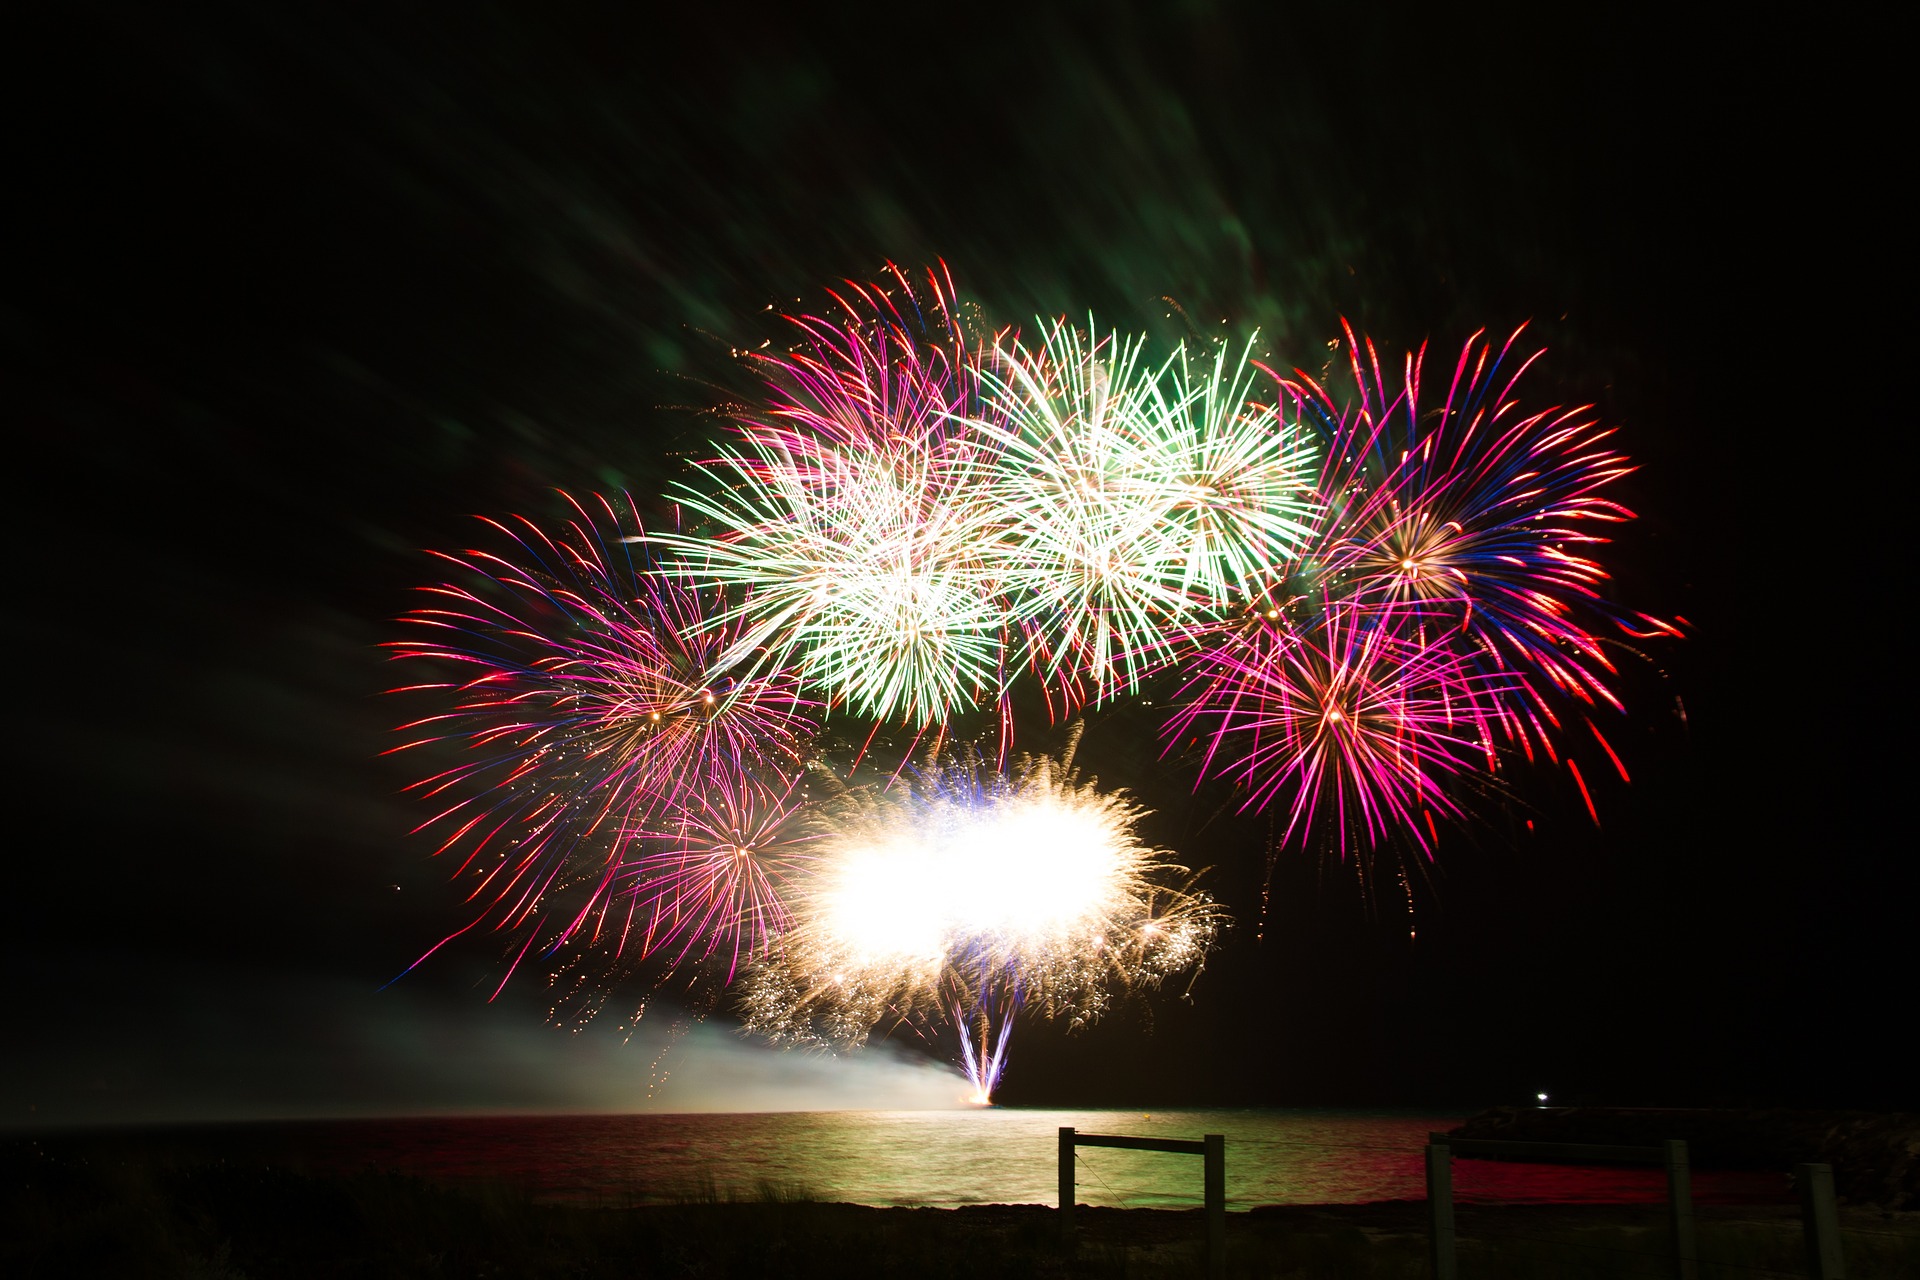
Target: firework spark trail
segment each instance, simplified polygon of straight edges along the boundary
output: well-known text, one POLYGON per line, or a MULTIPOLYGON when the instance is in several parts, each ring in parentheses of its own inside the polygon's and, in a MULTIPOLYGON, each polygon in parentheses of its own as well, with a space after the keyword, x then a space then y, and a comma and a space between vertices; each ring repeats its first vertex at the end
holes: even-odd
POLYGON ((1088 680, 1094 702, 1137 687, 1140 680, 1171 659, 1166 627, 1190 608, 1179 541, 1165 521, 1165 494, 1142 482, 1138 460, 1150 450, 1145 440, 1169 413, 1160 370, 1144 366, 1142 340, 1087 335, 1063 321, 1055 321, 1035 349, 1013 339, 1002 346, 986 376, 997 419, 974 424, 1001 449, 987 476, 992 508, 1006 532, 988 548, 1032 651, 1028 662, 1073 702, 1085 700, 1079 682, 1088 680))
POLYGON ((793 665, 803 679, 859 715, 930 725, 977 704, 997 701, 1004 689, 1008 609, 983 557, 995 520, 979 479, 983 448, 974 433, 956 426, 981 415, 976 374, 953 305, 935 280, 937 305, 915 314, 935 321, 931 340, 906 319, 879 288, 851 290, 846 320, 798 319, 808 344, 800 353, 761 361, 773 408, 739 423, 739 444, 699 467, 704 482, 683 486, 679 501, 708 526, 696 534, 656 534, 689 579, 749 589, 742 601, 720 619, 740 631, 729 656, 761 668, 793 665))
POLYGON ((1504 689, 1500 676, 1473 673, 1457 648, 1423 637, 1418 611, 1382 609, 1327 599, 1310 628, 1260 616, 1220 631, 1187 664, 1188 675, 1162 733, 1170 747, 1200 746, 1200 777, 1223 775, 1245 787, 1244 807, 1260 809, 1284 801, 1289 815, 1281 843, 1331 828, 1342 854, 1366 852, 1405 836, 1430 854, 1428 815, 1462 816, 1442 780, 1472 770, 1484 755, 1488 706, 1504 689))
POLYGON ((1175 540, 1182 571, 1180 589, 1217 605, 1231 600, 1241 582, 1271 563, 1294 559, 1311 537, 1319 510, 1311 488, 1317 469, 1317 443, 1297 418, 1251 397, 1257 367, 1250 360, 1257 332, 1233 361, 1225 344, 1196 369, 1184 344, 1168 370, 1171 392, 1133 464, 1140 479, 1160 492, 1157 502, 1175 540))
POLYGON ((800 771, 770 782, 748 773, 713 777, 646 830, 628 833, 627 848, 634 851, 616 871, 617 894, 638 910, 643 955, 657 952, 674 964, 724 953, 729 984, 742 964, 763 953, 791 921, 787 896, 808 871, 810 839, 801 828, 800 771))
POLYGON ((1375 347, 1345 332, 1358 401, 1345 407, 1304 373, 1286 385, 1306 419, 1321 423, 1329 438, 1319 491, 1329 515, 1310 554, 1321 586, 1366 603, 1419 606, 1435 631, 1451 631, 1471 673, 1509 672, 1507 689, 1494 708, 1501 734, 1531 757, 1537 746, 1555 760, 1564 709, 1575 706, 1597 735, 1588 712, 1603 706, 1625 711, 1613 686, 1616 669, 1602 647, 1615 635, 1679 634, 1670 624, 1612 607, 1601 592, 1608 575, 1592 551, 1609 540, 1593 529, 1634 518, 1604 491, 1633 469, 1586 407, 1522 413, 1515 398, 1518 381, 1539 356, 1519 357, 1519 329, 1497 347, 1477 334, 1463 346, 1440 405, 1428 409, 1422 399, 1425 347, 1405 358, 1397 391, 1391 389, 1375 347))
POLYGON ((707 469, 720 483, 712 494, 688 490, 679 501, 725 530, 717 539, 655 535, 682 556, 680 572, 692 580, 748 587, 751 595, 721 619, 741 632, 729 656, 748 662, 750 650, 763 650, 759 668, 791 665, 805 681, 862 716, 930 724, 999 694, 1006 615, 978 566, 979 537, 964 476, 945 474, 928 455, 836 454, 801 472, 773 451, 758 446, 753 457, 725 453, 707 469))
POLYGON ((964 998, 954 1000, 949 1007, 953 1025, 958 1033, 964 1072, 974 1088, 968 1099, 977 1105, 989 1104, 1003 1074, 1014 1018, 1019 1009, 1018 989, 1010 984, 1002 990, 997 1008, 977 1001, 970 1007, 964 998), (977 1048, 972 1037, 976 1032, 979 1038, 977 1048))
POLYGON ((780 439, 803 453, 820 443, 880 451, 903 441, 924 447, 967 449, 965 423, 978 416, 984 400, 979 372, 988 347, 968 334, 963 310, 944 266, 917 287, 898 266, 889 265, 890 282, 875 284, 848 283, 845 293, 829 293, 840 306, 839 316, 788 316, 802 339, 798 348, 780 355, 755 355, 766 390, 765 410, 744 409, 737 423, 745 433, 780 439))
POLYGON ((1143 340, 1086 332, 1056 320, 1037 347, 1004 341, 983 376, 998 413, 975 428, 1001 447, 987 475, 1005 534, 989 548, 1011 593, 1030 651, 1028 662, 1065 695, 1068 706, 1129 691, 1175 658, 1174 638, 1195 611, 1212 608, 1254 568, 1291 556, 1312 532, 1314 458, 1312 437, 1272 406, 1253 401, 1252 341, 1235 359, 1224 345, 1196 364, 1184 344, 1158 368, 1145 364, 1143 340))
POLYGON ((401 689, 449 699, 452 708, 401 727, 412 736, 397 751, 444 744, 465 748, 468 758, 413 785, 443 806, 420 826, 444 832, 438 853, 466 849, 456 874, 495 929, 521 930, 544 935, 549 949, 588 929, 599 936, 635 838, 702 789, 724 786, 746 770, 791 774, 815 726, 792 677, 781 672, 731 675, 721 657, 736 640, 734 629, 710 624, 715 599, 656 574, 632 558, 634 533, 604 497, 585 504, 568 497, 575 515, 557 535, 523 518, 487 524, 507 539, 503 550, 442 556, 464 579, 424 589, 435 601, 400 620, 427 633, 390 643, 395 658, 457 674, 401 689))
POLYGON ((1012 776, 989 771, 972 757, 928 768, 888 793, 850 792, 822 813, 814 876, 795 901, 796 923, 746 979, 742 997, 748 1027, 777 1042, 858 1045, 883 1022, 929 1023, 952 1016, 979 1096, 989 1096, 1014 1010, 1023 1007, 1079 1025, 1101 1016, 1118 988, 1148 986, 1201 964, 1221 920, 1210 900, 1168 880, 1185 874, 1139 841, 1136 829, 1144 811, 1121 793, 1103 793, 1062 764, 1043 757, 1025 759, 1012 776))

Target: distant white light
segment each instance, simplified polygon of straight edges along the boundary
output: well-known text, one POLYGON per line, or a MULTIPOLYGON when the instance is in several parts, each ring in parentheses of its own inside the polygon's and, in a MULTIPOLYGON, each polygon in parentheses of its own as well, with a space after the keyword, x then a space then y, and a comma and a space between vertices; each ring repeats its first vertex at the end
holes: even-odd
POLYGON ((1544 1091, 1542 1092, 1537 1092, 1536 1097, 1540 1103, 1545 1104, 1548 1100, 1549 1095, 1544 1091))

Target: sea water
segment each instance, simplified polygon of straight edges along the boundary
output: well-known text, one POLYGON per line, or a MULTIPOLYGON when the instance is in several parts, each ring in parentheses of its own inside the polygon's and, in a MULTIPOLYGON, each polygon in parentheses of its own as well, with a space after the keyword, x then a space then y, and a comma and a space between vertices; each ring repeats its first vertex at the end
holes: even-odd
MULTIPOLYGON (((1228 1209, 1274 1204, 1347 1204, 1425 1198, 1423 1151, 1429 1133, 1459 1123, 1455 1115, 1276 1109, 1135 1111, 986 1108, 978 1110, 413 1118, 228 1125, 65 1138, 59 1142, 127 1142, 180 1159, 267 1163, 312 1173, 401 1172, 451 1184, 504 1183, 541 1201, 628 1205, 715 1198, 801 1197, 878 1206, 952 1207, 983 1203, 1058 1203, 1058 1131, 1182 1139, 1224 1135, 1228 1209)), ((1551 1166, 1457 1159, 1454 1192, 1461 1202, 1615 1203, 1660 1201, 1665 1193, 1663 1169, 1620 1166, 1551 1166)), ((1076 1150, 1076 1199, 1082 1204, 1136 1208, 1189 1208, 1202 1204, 1202 1163, 1199 1156, 1085 1147, 1076 1150)), ((1778 1174, 1695 1170, 1697 1202, 1745 1203, 1783 1198, 1788 1188, 1778 1174)))

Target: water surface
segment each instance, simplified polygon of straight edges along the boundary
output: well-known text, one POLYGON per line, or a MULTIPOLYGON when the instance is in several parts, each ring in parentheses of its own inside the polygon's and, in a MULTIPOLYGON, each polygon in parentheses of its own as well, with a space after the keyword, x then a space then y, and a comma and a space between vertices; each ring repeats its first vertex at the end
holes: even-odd
MULTIPOLYGON (((1462 1116, 1308 1110, 1083 1111, 993 1108, 978 1110, 431 1118, 260 1124, 150 1131, 138 1140, 186 1158, 265 1162, 324 1174, 390 1169, 451 1183, 507 1182, 549 1201, 638 1204, 714 1196, 750 1198, 776 1193, 879 1206, 951 1207, 981 1203, 1057 1203, 1057 1130, 1188 1139, 1224 1134, 1229 1209, 1269 1204, 1347 1204, 1425 1198, 1423 1149, 1428 1133, 1458 1124, 1462 1116)), ((1463 1202, 1616 1203, 1661 1201, 1666 1192, 1661 1168, 1540 1166, 1462 1159, 1455 1162, 1455 1196, 1463 1202)), ((1076 1156, 1077 1201, 1119 1207, 1194 1208, 1203 1200, 1198 1157, 1083 1147, 1076 1156)), ((1781 1174, 1695 1170, 1694 1197, 1702 1203, 1766 1202, 1787 1196, 1781 1174)))

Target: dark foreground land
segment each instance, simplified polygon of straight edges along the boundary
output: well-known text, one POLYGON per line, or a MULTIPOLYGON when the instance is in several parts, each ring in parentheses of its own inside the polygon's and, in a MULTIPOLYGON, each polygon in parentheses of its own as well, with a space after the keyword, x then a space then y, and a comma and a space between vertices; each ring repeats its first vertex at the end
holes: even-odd
MULTIPOLYGON (((864 1277, 1171 1277, 1203 1274, 1201 1212, 1083 1208, 1073 1250, 1062 1248, 1057 1211, 1034 1205, 886 1209, 812 1202, 799 1189, 765 1186, 751 1199, 732 1200, 692 1187, 669 1203, 593 1206, 537 1204, 529 1189, 495 1185, 450 1187, 395 1173, 319 1175, 263 1166, 172 1163, 135 1154, 62 1158, 24 1139, 5 1145, 0 1273, 10 1277, 140 1276, 235 1280, 239 1277, 864 1277)), ((1457 1210, 1461 1277, 1633 1277, 1671 1275, 1662 1206, 1462 1206, 1457 1210)), ((1269 1207, 1228 1215, 1228 1275, 1270 1277, 1419 1277, 1428 1274, 1425 1204, 1400 1202, 1369 1205, 1269 1207)), ((1805 1274, 1798 1219, 1792 1207, 1700 1206, 1698 1228, 1702 1280, 1805 1274)), ((1920 1213, 1843 1209, 1849 1277, 1920 1277, 1920 1213)))
POLYGON ((1657 1147, 1667 1138, 1687 1141, 1694 1166, 1703 1168, 1784 1170, 1805 1161, 1829 1164, 1836 1192, 1842 1201, 1894 1210, 1920 1210, 1920 1113, 1759 1109, 1688 1109, 1600 1107, 1502 1107, 1486 1109, 1451 1131, 1453 1137, 1531 1142, 1583 1143, 1657 1147))

